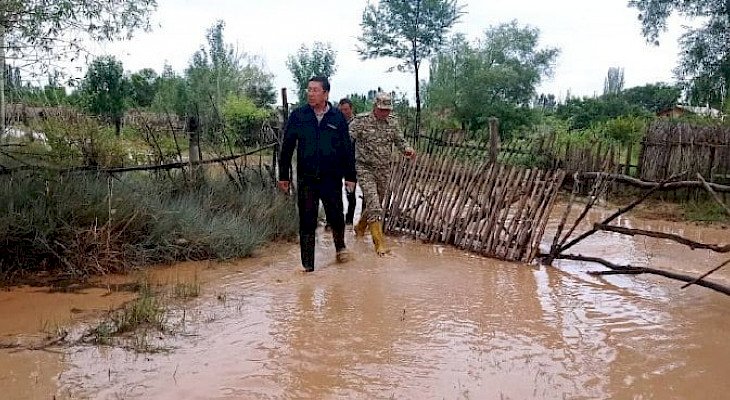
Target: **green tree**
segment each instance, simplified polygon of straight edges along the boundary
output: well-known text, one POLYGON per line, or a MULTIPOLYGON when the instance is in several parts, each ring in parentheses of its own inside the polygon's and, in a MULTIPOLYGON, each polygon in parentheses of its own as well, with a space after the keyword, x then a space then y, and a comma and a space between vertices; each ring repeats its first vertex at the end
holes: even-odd
POLYGON ((419 129, 421 109, 421 99, 419 70, 423 61, 431 57, 444 43, 449 30, 457 23, 463 13, 456 0, 381 0, 375 5, 371 3, 366 6, 361 22, 362 34, 359 39, 363 46, 357 50, 363 59, 390 57, 400 60, 396 68, 401 71, 407 70, 414 73, 415 81, 416 116, 416 133, 419 129))
POLYGON ((155 70, 147 67, 132 74, 129 78, 131 86, 131 99, 135 106, 140 107, 150 107, 158 90, 159 78, 155 70))
POLYGON ((178 117, 183 117, 186 115, 188 102, 188 86, 186 80, 182 77, 176 74, 170 65, 166 64, 163 68, 163 71, 159 78, 157 84, 158 88, 151 106, 154 111, 170 115, 175 115, 178 117))
POLYGON ((649 116, 647 111, 642 107, 638 105, 629 103, 624 97, 617 95, 607 95, 597 98, 571 98, 566 100, 565 104, 559 105, 556 115, 560 118, 568 121, 570 130, 581 129, 586 129, 619 117, 630 117, 649 116))
POLYGON ((449 47, 437 55, 432 61, 430 80, 426 88, 427 106, 443 116, 455 117, 464 128, 475 130, 483 128, 488 122, 489 117, 498 117, 503 131, 508 133, 521 126, 530 124, 533 117, 530 107, 535 95, 535 89, 544 77, 550 75, 559 52, 556 48, 539 48, 539 30, 528 26, 520 27, 516 20, 486 29, 483 39, 473 46, 468 43, 462 35, 456 35, 449 47))
POLYGON ((273 90, 272 77, 256 64, 254 59, 246 54, 236 51, 233 46, 224 42, 223 36, 224 24, 221 20, 207 31, 207 47, 203 47, 193 55, 191 62, 185 71, 185 77, 188 84, 187 96, 188 104, 187 114, 197 116, 202 124, 212 129, 222 127, 221 111, 223 104, 230 94, 234 94, 238 96, 248 96, 256 105, 266 105, 273 101, 275 94, 273 90))
POLYGON ((307 99, 306 94, 309 79, 315 76, 322 76, 330 78, 336 73, 336 53, 331 47, 330 43, 315 42, 311 49, 302 43, 296 55, 289 55, 286 64, 287 67, 292 74, 298 91, 298 103, 305 104, 307 99))
MULTIPOLYGON (((48 62, 77 55, 83 50, 84 39, 88 39, 96 41, 129 38, 137 29, 149 29, 149 16, 157 7, 157 0, 121 0, 117 1, 99 0, 1 0, 0 5, 0 75, 4 75, 6 59, 13 60, 22 59, 24 64, 40 64, 42 68, 47 66, 48 62)), ((4 78, 0 76, 0 134, 4 131, 4 78)))
POLYGON ((689 98, 697 104, 709 104, 714 107, 720 107, 730 92, 730 3, 726 0, 632 0, 627 3, 638 10, 644 36, 648 41, 657 44, 660 32, 666 29, 666 22, 670 15, 677 13, 698 22, 697 27, 687 27, 680 39, 680 60, 675 72, 689 93, 689 98))
POLYGON ((642 86, 633 87, 622 91, 621 96, 631 104, 635 104, 654 114, 658 112, 669 108, 676 105, 681 93, 681 88, 675 85, 670 85, 663 83, 657 83, 655 84, 649 84, 642 86))
POLYGON ((111 56, 103 56, 93 60, 81 84, 81 95, 86 109, 93 114, 105 117, 115 125, 115 134, 120 135, 121 121, 128 104, 129 82, 124 76, 122 63, 111 56))

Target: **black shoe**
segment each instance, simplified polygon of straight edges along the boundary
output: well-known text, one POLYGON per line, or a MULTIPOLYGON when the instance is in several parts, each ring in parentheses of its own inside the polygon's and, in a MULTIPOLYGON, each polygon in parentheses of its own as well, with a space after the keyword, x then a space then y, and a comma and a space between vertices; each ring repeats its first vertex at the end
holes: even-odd
POLYGON ((345 221, 345 225, 353 225, 353 221, 352 219, 348 219, 345 221))
POLYGON ((314 271, 314 267, 302 267, 304 268, 304 272, 312 272, 314 271))

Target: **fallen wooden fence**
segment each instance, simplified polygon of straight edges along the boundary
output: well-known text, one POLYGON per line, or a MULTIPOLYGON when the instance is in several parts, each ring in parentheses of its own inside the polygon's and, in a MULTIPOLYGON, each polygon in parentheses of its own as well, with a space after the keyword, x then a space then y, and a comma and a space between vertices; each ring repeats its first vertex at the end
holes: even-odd
POLYGON ((688 173, 684 172, 670 177, 659 182, 648 182, 625 176, 613 174, 601 174, 589 175, 596 180, 582 212, 574 219, 571 227, 563 235, 563 229, 567 221, 578 190, 579 173, 575 174, 573 192, 555 232, 549 253, 538 254, 544 264, 550 265, 555 259, 563 259, 590 262, 601 264, 610 270, 591 272, 596 275, 615 274, 654 274, 686 282, 682 289, 692 285, 704 286, 730 296, 730 286, 707 280, 707 276, 729 264, 730 259, 698 277, 654 268, 615 264, 602 258, 568 253, 566 251, 591 236, 599 232, 609 232, 632 236, 643 236, 670 240, 693 249, 706 249, 719 253, 730 253, 730 244, 711 244, 699 242, 671 233, 623 227, 609 224, 620 216, 631 210, 646 200, 653 194, 671 185, 675 187, 704 187, 730 216, 730 211, 722 202, 716 194, 716 190, 728 188, 722 185, 710 184, 705 181, 701 174, 697 173, 698 181, 677 181, 688 173), (621 208, 602 221, 594 224, 591 228, 573 238, 572 235, 594 205, 600 194, 605 192, 608 184, 614 179, 621 179, 625 183, 648 190, 627 206, 621 208))
POLYGON ((507 260, 530 262, 535 257, 557 194, 565 174, 562 170, 547 171, 539 169, 484 162, 465 162, 451 154, 428 155, 420 155, 417 161, 400 160, 393 163, 390 185, 384 197, 385 225, 386 232, 407 234, 424 240, 449 244, 487 256, 507 260))

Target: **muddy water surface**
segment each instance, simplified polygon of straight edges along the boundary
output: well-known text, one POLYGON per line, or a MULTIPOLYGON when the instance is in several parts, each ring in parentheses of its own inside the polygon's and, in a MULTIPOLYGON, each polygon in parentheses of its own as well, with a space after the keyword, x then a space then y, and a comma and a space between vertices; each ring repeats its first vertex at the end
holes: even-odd
MULTIPOLYGON (((342 398, 385 399, 564 399, 650 399, 725 398, 730 391, 730 340, 730 299, 703 287, 679 290, 680 282, 646 276, 591 277, 584 272, 601 268, 575 263, 560 263, 555 267, 529 266, 479 258, 451 248, 390 238, 394 254, 377 259, 369 242, 347 237, 357 259, 345 265, 335 265, 330 234, 322 233, 318 247, 317 270, 312 274, 300 274, 296 244, 270 246, 259 257, 227 264, 188 264, 156 274, 160 281, 176 282, 187 279, 202 283, 202 294, 169 316, 178 329, 162 340, 172 351, 153 354, 138 354, 118 348, 78 346, 63 350, 63 354, 42 362, 38 368, 50 372, 34 379, 42 384, 45 397, 18 391, 18 398, 138 399, 338 399, 342 398)), ((575 248, 576 252, 609 258, 614 262, 661 267, 673 266, 682 272, 705 271, 724 259, 705 252, 696 252, 654 239, 627 238, 612 234, 595 237, 575 248)), ((645 227, 649 223, 709 242, 727 243, 727 231, 635 220, 621 220, 622 226, 645 227)), ((17 375, 29 375, 37 352, 25 352, 27 359, 7 367, 17 375)), ((715 278, 728 284, 730 275, 725 270, 715 278)), ((596 221, 604 217, 598 213, 590 217, 596 221)), ((0 353, 2 364, 10 356, 0 353)), ((13 387, 5 379, 0 386, 13 387)))

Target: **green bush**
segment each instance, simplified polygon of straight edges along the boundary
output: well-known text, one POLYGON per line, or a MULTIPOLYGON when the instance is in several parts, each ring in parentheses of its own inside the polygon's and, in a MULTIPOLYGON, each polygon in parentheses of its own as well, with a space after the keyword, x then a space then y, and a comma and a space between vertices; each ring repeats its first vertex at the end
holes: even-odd
POLYGON ((245 97, 230 95, 226 100, 223 106, 222 111, 226 131, 234 138, 236 145, 241 146, 245 146, 256 145, 256 137, 263 123, 271 115, 268 110, 257 107, 252 100, 245 97))

